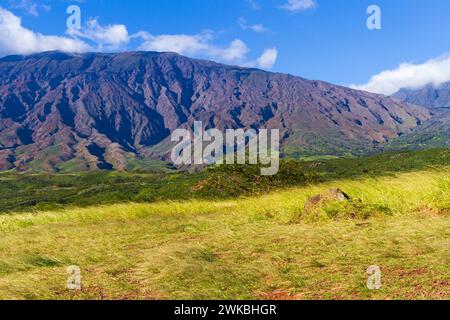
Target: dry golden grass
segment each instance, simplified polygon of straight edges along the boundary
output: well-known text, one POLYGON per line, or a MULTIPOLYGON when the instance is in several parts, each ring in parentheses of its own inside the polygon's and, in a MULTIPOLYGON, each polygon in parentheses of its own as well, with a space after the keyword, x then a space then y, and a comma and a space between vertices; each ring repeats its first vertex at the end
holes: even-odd
POLYGON ((291 299, 450 299, 450 167, 381 177, 339 181, 275 192, 261 197, 216 202, 198 200, 149 204, 122 204, 52 212, 24 213, 0 216, 0 298, 7 299, 250 299, 282 298, 291 299), (352 197, 357 205, 333 203, 319 208, 314 215, 303 212, 304 205, 308 198, 330 188, 341 188, 352 197), (70 264, 80 266, 82 273, 82 291, 71 291, 66 288, 67 268, 70 264), (374 292, 366 288, 367 268, 372 264, 382 268, 382 289, 374 292))

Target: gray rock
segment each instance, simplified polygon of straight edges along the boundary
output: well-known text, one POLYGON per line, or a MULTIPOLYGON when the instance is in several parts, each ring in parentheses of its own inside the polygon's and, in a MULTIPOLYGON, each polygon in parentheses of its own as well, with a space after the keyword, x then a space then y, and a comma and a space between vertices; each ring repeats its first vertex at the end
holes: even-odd
POLYGON ((305 207, 305 211, 309 211, 316 207, 319 204, 325 201, 337 201, 335 200, 342 202, 351 200, 350 196, 340 189, 330 189, 325 192, 321 194, 312 197, 306 202, 305 207))

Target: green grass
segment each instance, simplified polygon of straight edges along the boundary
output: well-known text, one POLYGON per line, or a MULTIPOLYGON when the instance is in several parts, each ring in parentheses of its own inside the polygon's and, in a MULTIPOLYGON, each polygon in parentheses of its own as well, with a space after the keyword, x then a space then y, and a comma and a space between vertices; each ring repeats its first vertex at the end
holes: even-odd
MULTIPOLYGON (((151 203, 128 203, 99 205, 83 208, 70 207, 60 210, 11 213, 0 216, 0 298, 9 299, 304 299, 450 299, 450 166, 444 150, 434 152, 380 156, 352 161, 336 160, 313 166, 320 181, 304 181, 304 170, 288 166, 281 176, 295 178, 293 185, 270 188, 267 181, 256 181, 244 197, 198 198, 174 200, 162 200, 151 203), (310 197, 331 188, 342 188, 353 200, 348 203, 327 202, 320 205, 312 213, 303 209, 310 197), (82 291, 71 291, 66 288, 67 268, 70 264, 80 266, 82 274, 82 291), (376 292, 366 289, 367 269, 369 265, 379 265, 382 271, 382 288, 376 292), (381 163, 379 159, 391 159, 390 163, 381 163)), ((219 168, 197 179, 185 181, 185 187, 211 184, 210 176, 221 176, 229 171, 244 182, 253 177, 253 169, 219 168)), ((180 189, 184 174, 167 177, 163 189, 173 180, 180 189)), ((123 176, 119 174, 105 174, 106 179, 123 176)), ((6 175, 2 179, 10 179, 14 182, 15 177, 6 175)), ((89 183, 101 178, 93 176, 89 183)), ((297 165, 311 166, 310 162, 297 165)), ((279 183, 276 177, 270 182, 279 183)))
POLYGON ((377 154, 369 157, 329 159, 325 160, 305 161, 286 159, 281 162, 279 173, 275 176, 261 177, 259 166, 223 166, 210 169, 207 176, 199 181, 194 187, 194 191, 198 194, 207 197, 212 195, 217 198, 226 198, 244 195, 257 195, 288 187, 311 184, 322 182, 346 179, 359 179, 365 177, 371 177, 392 176, 401 172, 410 172, 432 168, 437 169, 450 166, 450 149, 436 149, 421 151, 377 154))
POLYGON ((143 174, 120 172, 110 172, 104 171, 75 174, 26 174, 6 173, 0 174, 0 215, 4 213, 30 210, 39 211, 71 207, 88 206, 96 204, 107 204, 131 201, 156 201, 168 198, 184 199, 190 196, 185 184, 192 184, 201 177, 187 174, 175 174, 149 173, 143 174))
MULTIPOLYGON (((259 195, 284 188, 348 178, 356 179, 362 177, 378 177, 397 173, 444 167, 450 165, 450 149, 435 149, 426 151, 380 154, 369 157, 345 159, 316 159, 309 161, 297 161, 286 159, 282 161, 279 175, 272 177, 260 177, 260 168, 256 166, 222 166, 199 173, 168 172, 164 173, 98 172, 63 174, 34 174, 0 173, 0 214, 8 212, 54 210, 71 207, 82 207, 103 204, 123 203, 131 201, 144 203, 169 200, 206 199, 210 200, 259 195)), ((162 164, 151 162, 147 166, 155 168, 162 164)))
POLYGON ((135 157, 131 157, 127 159, 127 163, 126 170, 129 172, 160 172, 169 173, 174 170, 172 169, 171 171, 171 169, 166 162, 159 160, 147 159, 149 160, 138 159, 135 157))

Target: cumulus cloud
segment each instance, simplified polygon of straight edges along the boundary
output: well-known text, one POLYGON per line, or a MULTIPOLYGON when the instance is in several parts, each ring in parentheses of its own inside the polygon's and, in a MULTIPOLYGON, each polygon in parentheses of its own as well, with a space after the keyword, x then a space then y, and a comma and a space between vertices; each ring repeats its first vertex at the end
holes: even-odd
POLYGON ((67 32, 70 36, 74 37, 78 37, 88 39, 98 44, 100 51, 105 47, 107 49, 115 49, 119 47, 128 43, 130 39, 130 37, 126 26, 121 24, 102 26, 98 23, 97 19, 90 19, 87 24, 86 27, 81 30, 72 29, 68 29, 67 32))
POLYGON ((210 42, 210 35, 206 33, 205 34, 193 35, 178 34, 176 35, 161 35, 155 36, 144 33, 140 33, 145 40, 138 49, 142 50, 164 52, 164 51, 171 52, 175 52, 184 55, 194 55, 200 52, 208 50, 210 47, 209 40, 210 42))
POLYGON ((45 51, 58 50, 72 52, 85 52, 91 50, 91 47, 83 41, 66 37, 47 35, 36 33, 22 26, 21 19, 9 11, 0 7, 0 55, 17 54, 27 54, 45 51))
POLYGON ((372 76, 368 83, 361 85, 351 85, 352 88, 381 94, 390 95, 395 93, 402 88, 417 89, 429 84, 437 86, 445 82, 450 81, 450 55, 449 54, 429 60, 422 64, 403 63, 396 69, 384 71, 376 75, 372 76))
POLYGON ((307 10, 315 8, 316 4, 315 0, 288 0, 285 4, 280 7, 291 12, 298 12, 307 10))
POLYGON ((225 45, 216 45, 213 31, 207 31, 194 35, 182 34, 160 35, 153 35, 144 31, 129 35, 126 25, 118 24, 102 26, 97 19, 92 19, 80 30, 70 29, 66 30, 66 36, 45 35, 37 33, 22 26, 21 19, 9 11, 0 7, 0 56, 11 54, 29 54, 39 52, 57 50, 69 52, 105 51, 114 50, 128 50, 128 46, 138 47, 138 50, 165 52, 173 52, 192 57, 209 59, 238 65, 268 69, 272 68, 276 61, 279 52, 274 48, 266 49, 258 59, 254 61, 248 59, 249 49, 244 41, 236 39, 225 45))
POLYGON ((229 63, 233 63, 247 67, 257 67, 265 69, 271 69, 276 61, 279 52, 274 48, 265 50, 261 56, 255 61, 248 61, 247 56, 250 50, 242 40, 238 39, 233 40, 229 45, 221 47, 213 44, 214 37, 212 32, 207 31, 203 33, 195 35, 176 34, 174 35, 160 35, 154 36, 145 32, 141 32, 130 37, 133 38, 141 38, 145 41, 140 45, 139 50, 163 52, 173 52, 188 56, 194 57, 211 59, 229 63))
POLYGON ((242 67, 255 68, 265 69, 267 70, 273 68, 277 60, 278 56, 278 50, 275 48, 269 48, 264 50, 262 54, 255 60, 246 62, 240 65, 244 66, 242 67))
POLYGON ((233 40, 227 47, 220 47, 212 44, 213 36, 211 32, 205 32, 197 35, 186 35, 182 34, 176 35, 161 35, 155 36, 148 34, 140 34, 145 39, 143 43, 139 48, 141 50, 164 52, 175 52, 184 55, 219 59, 228 62, 234 62, 244 60, 249 50, 245 43, 241 40, 237 39, 233 40))
POLYGON ((236 39, 231 42, 229 46, 225 48, 217 48, 213 47, 211 51, 212 56, 216 56, 223 59, 223 60, 231 62, 236 61, 238 61, 244 59, 247 54, 249 50, 247 46, 243 41, 239 39, 236 39))
POLYGON ((278 50, 275 48, 269 48, 271 49, 266 49, 257 61, 257 66, 264 69, 271 69, 274 65, 277 59, 278 55, 278 50))

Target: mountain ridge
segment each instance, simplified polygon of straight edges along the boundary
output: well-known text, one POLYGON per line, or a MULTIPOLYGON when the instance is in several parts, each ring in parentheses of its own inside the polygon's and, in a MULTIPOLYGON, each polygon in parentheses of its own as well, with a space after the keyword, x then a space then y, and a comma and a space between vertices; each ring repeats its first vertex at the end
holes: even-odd
POLYGON ((429 84, 421 88, 415 89, 401 89, 392 96, 406 102, 427 107, 432 109, 437 108, 450 108, 450 81, 436 86, 432 84, 429 84))
POLYGON ((393 97, 407 103, 411 103, 423 106, 429 109, 431 113, 431 118, 420 126, 416 128, 410 133, 390 143, 389 147, 404 149, 413 149, 431 147, 450 147, 450 82, 446 82, 437 86, 432 84, 427 85, 417 89, 402 89, 393 95, 393 97))
POLYGON ((20 170, 39 169, 51 171, 102 169, 130 169, 130 163, 164 159, 170 147, 168 140, 172 131, 180 127, 190 127, 194 121, 202 121, 207 128, 277 128, 281 130, 283 153, 292 155, 361 154, 372 151, 385 142, 408 133, 431 117, 429 110, 383 96, 292 75, 226 65, 210 61, 189 58, 173 53, 141 52, 71 54, 53 51, 25 56, 11 56, 0 59, 0 170, 16 169, 20 170))

